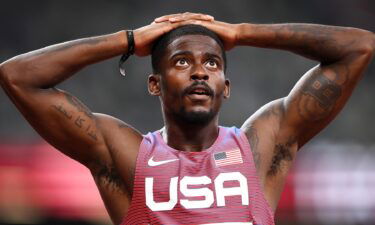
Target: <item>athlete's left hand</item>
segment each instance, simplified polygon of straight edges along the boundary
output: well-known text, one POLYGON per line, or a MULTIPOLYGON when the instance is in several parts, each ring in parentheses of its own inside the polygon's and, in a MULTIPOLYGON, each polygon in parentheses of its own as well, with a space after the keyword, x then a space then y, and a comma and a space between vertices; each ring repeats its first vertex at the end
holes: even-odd
POLYGON ((213 17, 209 15, 204 14, 192 13, 182 13, 178 14, 173 14, 160 17, 155 19, 153 23, 158 23, 168 21, 172 23, 181 22, 185 22, 189 24, 195 24, 204 26, 209 29, 216 33, 222 40, 224 44, 225 49, 228 50, 232 49, 237 43, 237 36, 239 28, 239 25, 235 24, 231 24, 219 21, 215 21, 213 17))

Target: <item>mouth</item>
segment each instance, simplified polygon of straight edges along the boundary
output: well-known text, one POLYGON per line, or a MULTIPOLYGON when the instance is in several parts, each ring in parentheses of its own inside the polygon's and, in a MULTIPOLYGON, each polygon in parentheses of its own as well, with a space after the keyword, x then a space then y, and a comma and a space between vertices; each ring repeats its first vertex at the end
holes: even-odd
POLYGON ((205 101, 211 98, 212 94, 212 92, 208 87, 199 85, 200 86, 195 86, 190 89, 187 93, 187 96, 193 101, 205 101))
POLYGON ((204 87, 194 87, 190 92, 189 90, 188 95, 202 95, 211 96, 210 90, 208 88, 204 87))
POLYGON ((196 82, 192 84, 192 85, 185 89, 184 94, 187 95, 200 95, 213 96, 213 90, 209 87, 207 83, 203 82, 196 82))
POLYGON ((183 96, 188 97, 191 101, 196 102, 200 102, 210 100, 214 95, 214 91, 210 88, 208 84, 204 82, 194 82, 193 84, 186 88, 183 92, 183 96))

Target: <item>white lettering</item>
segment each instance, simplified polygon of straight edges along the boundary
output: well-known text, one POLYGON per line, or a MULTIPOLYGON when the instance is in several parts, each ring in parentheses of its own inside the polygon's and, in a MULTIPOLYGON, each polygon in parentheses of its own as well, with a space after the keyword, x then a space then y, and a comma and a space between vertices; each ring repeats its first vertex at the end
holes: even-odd
MULTIPOLYGON (((207 208, 211 207, 215 200, 214 197, 214 192, 216 195, 217 206, 225 206, 226 204, 225 198, 229 196, 241 196, 242 205, 249 205, 249 199, 247 179, 239 172, 231 172, 229 173, 220 173, 214 181, 214 185, 215 189, 213 190, 207 187, 197 188, 189 188, 188 185, 207 185, 213 182, 209 177, 205 176, 196 177, 186 176, 183 177, 180 182, 180 192, 187 197, 204 197, 204 200, 198 200, 180 199, 180 204, 187 209, 207 208), (224 187, 224 181, 239 181, 239 187, 224 187)), ((155 202, 154 197, 154 177, 146 177, 145 182, 146 205, 153 211, 163 211, 172 210, 178 202, 178 195, 177 191, 178 187, 178 181, 179 177, 174 177, 170 179, 169 190, 169 202, 155 202)))
POLYGON ((146 189, 145 188, 146 200, 146 205, 153 211, 161 211, 172 210, 176 204, 178 199, 177 194, 177 189, 178 177, 173 177, 170 182, 169 189, 170 200, 167 202, 158 202, 158 203, 154 201, 153 184, 153 182, 154 178, 150 177, 146 177, 145 183, 146 189))
POLYGON ((241 195, 242 201, 242 205, 249 205, 248 190, 247 179, 239 172, 232 172, 230 173, 222 173, 217 176, 214 183, 215 183, 216 196, 217 200, 217 206, 225 206, 225 198, 226 196, 230 196, 241 195), (239 181, 240 186, 238 187, 224 188, 224 182, 227 181, 236 181, 234 180, 239 181))
POLYGON ((193 197, 204 196, 206 200, 195 200, 181 199, 180 202, 181 205, 188 209, 204 208, 208 208, 213 204, 214 200, 214 196, 212 191, 208 188, 200 188, 190 189, 189 190, 188 185, 197 185, 201 184, 206 185, 211 183, 211 179, 209 177, 205 176, 197 177, 185 176, 180 182, 180 190, 183 195, 187 197, 193 197))

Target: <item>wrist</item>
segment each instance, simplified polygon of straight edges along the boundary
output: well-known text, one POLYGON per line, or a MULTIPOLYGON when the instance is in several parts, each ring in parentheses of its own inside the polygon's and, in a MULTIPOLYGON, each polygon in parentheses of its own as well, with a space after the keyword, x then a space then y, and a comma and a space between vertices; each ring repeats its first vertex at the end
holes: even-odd
POLYGON ((244 23, 239 23, 241 24, 237 24, 233 25, 235 26, 235 40, 234 45, 236 46, 240 45, 242 36, 242 34, 244 23))
POLYGON ((252 33, 253 33, 255 28, 255 24, 245 23, 241 23, 237 25, 236 32, 236 45, 247 45, 248 41, 252 38, 252 33))
POLYGON ((135 51, 135 47, 134 36, 133 30, 126 30, 125 32, 126 38, 126 42, 127 42, 126 46, 126 50, 124 54, 122 55, 120 59, 119 64, 120 73, 124 76, 125 76, 125 72, 124 67, 123 65, 128 58, 132 55, 133 55, 135 51))
POLYGON ((134 34, 133 30, 126 30, 127 42, 127 54, 129 55, 133 55, 135 51, 135 45, 134 34))

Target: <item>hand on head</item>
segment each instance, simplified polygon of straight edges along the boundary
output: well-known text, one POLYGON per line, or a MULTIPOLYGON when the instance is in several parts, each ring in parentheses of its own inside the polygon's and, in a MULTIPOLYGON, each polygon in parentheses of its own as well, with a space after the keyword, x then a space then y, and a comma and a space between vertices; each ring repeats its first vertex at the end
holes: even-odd
POLYGON ((217 33, 222 40, 224 44, 225 49, 228 50, 232 49, 236 44, 237 35, 238 29, 238 25, 234 24, 231 24, 214 20, 214 17, 206 14, 195 13, 185 12, 186 13, 173 14, 159 17, 154 20, 154 23, 168 22, 173 23, 180 23, 180 25, 185 24, 194 24, 204 26, 209 29, 217 33))
POLYGON ((225 49, 229 50, 235 46, 236 42, 237 28, 238 26, 234 24, 231 24, 218 21, 215 21, 213 17, 209 15, 197 13, 191 13, 187 12, 185 13, 173 14, 160 17, 156 18, 152 23, 143 27, 139 28, 134 31, 135 43, 135 54, 139 56, 148 56, 151 52, 152 44, 161 36, 166 33, 180 26, 190 24, 194 24, 204 26, 209 29, 217 33, 222 40, 224 44, 225 49))
POLYGON ((186 12, 184 13, 172 14, 159 17, 154 20, 155 23, 165 22, 168 21, 172 23, 180 22, 184 21, 193 20, 210 21, 214 21, 214 17, 206 14, 194 13, 186 12))

